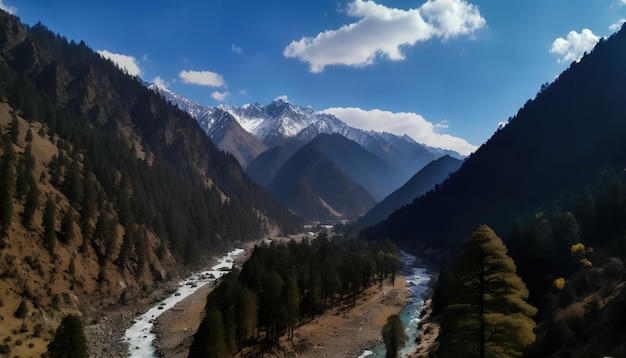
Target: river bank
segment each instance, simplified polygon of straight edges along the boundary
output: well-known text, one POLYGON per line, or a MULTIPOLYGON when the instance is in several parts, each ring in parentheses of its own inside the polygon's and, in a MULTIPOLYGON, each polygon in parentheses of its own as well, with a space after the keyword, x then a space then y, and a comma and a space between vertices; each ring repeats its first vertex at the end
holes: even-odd
MULTIPOLYGON (((410 302, 411 293, 407 286, 407 281, 402 277, 397 277, 393 287, 390 280, 385 280, 382 288, 375 286, 364 291, 359 297, 356 305, 350 308, 328 310, 313 320, 295 329, 293 339, 281 338, 279 347, 275 348, 272 353, 264 352, 264 357, 357 357, 365 350, 381 343, 381 330, 389 315, 399 313, 410 302)), ((174 308, 164 313, 158 318, 155 327, 157 334, 157 345, 160 356, 171 358, 186 358, 194 334, 204 315, 204 306, 210 289, 198 291, 181 302, 174 308)), ((256 357, 258 353, 245 348, 243 357, 256 357)))

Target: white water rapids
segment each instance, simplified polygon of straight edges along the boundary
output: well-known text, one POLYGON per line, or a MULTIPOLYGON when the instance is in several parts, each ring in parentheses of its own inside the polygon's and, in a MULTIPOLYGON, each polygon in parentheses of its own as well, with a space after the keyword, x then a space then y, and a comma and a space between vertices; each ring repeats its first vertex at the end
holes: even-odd
POLYGON ((242 249, 235 249, 219 259, 217 264, 208 270, 195 273, 186 279, 178 283, 178 289, 175 293, 168 297, 134 320, 134 324, 125 331, 124 340, 129 346, 128 357, 137 358, 152 358, 157 356, 153 343, 157 336, 153 331, 154 321, 165 311, 172 308, 178 303, 195 292, 202 286, 213 283, 232 269, 234 263, 234 259, 245 251, 242 249))

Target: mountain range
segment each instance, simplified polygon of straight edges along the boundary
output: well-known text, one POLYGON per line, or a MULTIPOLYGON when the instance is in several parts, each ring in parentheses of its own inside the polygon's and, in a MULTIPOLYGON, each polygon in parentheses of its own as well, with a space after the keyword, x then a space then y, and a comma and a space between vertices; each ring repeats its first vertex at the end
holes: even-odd
MULTIPOLYGON (((247 241, 261 238, 271 232, 295 233, 302 230, 303 220, 274 200, 246 175, 235 158, 214 145, 195 119, 146 88, 140 80, 125 73, 81 42, 70 41, 51 32, 41 24, 26 26, 15 17, 0 10, 0 271, 2 291, 0 295, 0 336, 4 337, 0 350, 12 356, 41 356, 64 314, 81 314, 86 322, 99 321, 105 308, 150 296, 157 289, 214 255, 247 241)), ((91 352, 97 356, 111 356, 108 352, 91 352)))
MULTIPOLYGON (((64 315, 78 313, 89 324, 87 338, 111 336, 101 328, 110 308, 123 309, 128 302, 161 300, 151 292, 166 286, 209 256, 273 232, 296 233, 304 223, 293 211, 312 219, 347 218, 363 215, 386 219, 360 232, 361 237, 385 238, 424 258, 451 262, 468 236, 478 225, 487 224, 502 236, 515 269, 528 288, 528 302, 538 307, 535 342, 524 355, 530 357, 625 356, 626 324, 626 168, 626 29, 598 42, 596 48, 546 86, 480 148, 461 163, 439 151, 414 144, 409 138, 348 128, 335 118, 277 100, 268 105, 201 108, 181 97, 175 106, 91 50, 84 42, 70 42, 41 25, 25 26, 15 17, 0 10, 0 277, 3 286, 0 301, 0 351, 11 356, 41 356, 64 315), (375 204, 386 192, 369 193, 389 182, 403 183, 393 175, 404 162, 416 176, 380 203, 382 215, 375 204), (268 191, 292 209, 279 204, 242 169, 236 157, 218 149, 209 137, 219 140, 221 146, 247 153, 248 173, 258 173, 268 191), (443 181, 430 190, 412 185, 430 176, 443 181), (387 201, 404 206, 388 215, 387 201), (418 197, 404 205, 399 202, 413 196, 418 197)), ((94 356, 111 356, 106 344, 90 345, 94 356)), ((449 273, 444 266, 438 279, 441 284, 449 273)), ((130 311, 119 319, 127 322, 135 313, 130 311)), ((387 240, 372 240, 372 249, 387 240)), ((286 288, 272 293, 282 295, 286 288)))
MULTIPOLYGON (((333 162, 336 170, 341 170, 352 182, 361 186, 377 203, 398 188, 428 163, 446 154, 462 159, 459 153, 438 148, 432 148, 418 143, 406 135, 400 136, 384 132, 367 131, 352 127, 330 114, 316 111, 309 107, 297 106, 278 98, 266 106, 256 103, 236 107, 223 105, 215 106, 203 106, 168 90, 152 84, 148 87, 194 117, 219 148, 233 154, 247 170, 247 174, 260 185, 269 188, 275 177, 293 156, 306 145, 323 134, 337 134, 333 137, 325 137, 316 143, 317 152, 333 162)), ((344 212, 326 204, 326 215, 313 215, 317 220, 323 217, 327 219, 353 217, 357 212, 350 210, 344 212)), ((292 196, 287 193, 279 193, 285 186, 272 185, 271 193, 280 200, 292 196)), ((300 188, 301 192, 316 193, 317 201, 323 201, 324 193, 318 193, 313 187, 300 188)), ((282 171, 294 176, 309 176, 305 173, 295 173, 292 161, 289 168, 282 171)), ((316 180, 331 181, 323 186, 329 187, 335 179, 331 176, 320 176, 316 180)), ((317 160, 311 152, 297 157, 301 159, 317 160)), ((281 201, 296 212, 304 212, 294 208, 291 201, 281 201)))

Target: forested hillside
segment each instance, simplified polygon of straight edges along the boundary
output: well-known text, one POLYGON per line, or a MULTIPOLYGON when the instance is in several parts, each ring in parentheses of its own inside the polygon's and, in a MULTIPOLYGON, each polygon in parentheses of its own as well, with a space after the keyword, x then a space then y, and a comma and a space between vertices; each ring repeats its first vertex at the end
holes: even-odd
POLYGON ((430 246, 458 251, 462 240, 480 224, 485 222, 498 233, 508 229, 513 219, 561 197, 578 193, 600 173, 607 168, 623 168, 626 162, 626 104, 623 100, 626 96, 626 33, 622 30, 608 39, 603 39, 590 54, 575 62, 552 83, 544 85, 534 100, 529 100, 509 122, 465 161, 461 168, 439 187, 408 206, 394 213, 385 221, 367 231, 367 235, 388 237, 407 246, 430 246))
MULTIPOLYGON (((626 199, 626 71, 626 30, 622 30, 609 38, 601 40, 592 52, 575 62, 552 83, 543 86, 535 99, 529 100, 509 122, 464 162, 460 169, 436 189, 394 213, 382 223, 363 231, 369 237, 391 237, 399 246, 430 253, 448 266, 442 269, 433 302, 435 311, 444 311, 439 356, 460 356, 459 346, 473 347, 478 356, 574 357, 605 356, 624 356, 626 347, 623 343, 625 317, 626 199), (489 293, 489 286, 499 277, 517 273, 525 285, 515 281, 516 288, 497 293, 505 286, 493 286, 496 290, 489 293), (484 223, 494 230, 477 235, 490 242, 481 244, 482 254, 476 249, 473 232, 485 231, 484 223), (529 320, 535 309, 521 308, 520 301, 525 300, 538 309, 533 324, 529 320), (498 234, 506 246, 491 250, 498 234), (482 279, 468 276, 468 272, 483 273, 482 279), (468 268, 468 255, 473 257, 473 269, 468 268), (488 257, 496 251, 500 252, 499 258, 488 257), (504 332, 514 327, 515 334, 504 332), (482 261, 485 267, 475 266, 482 261)), ((513 285, 510 278, 505 285, 513 285)))
MULTIPOLYGON (((21 24, 17 18, 0 11, 0 182, 0 274, 5 301, 0 306, 1 316, 12 317, 18 305, 29 308, 28 320, 22 322, 28 332, 38 325, 39 332, 48 332, 65 311, 95 312, 114 303, 148 294, 149 288, 156 282, 174 277, 187 265, 197 263, 203 256, 218 253, 240 242, 259 238, 273 227, 290 233, 299 229, 302 221, 272 199, 248 178, 232 156, 217 150, 193 119, 144 87, 139 79, 129 76, 91 50, 86 44, 70 42, 39 24, 32 27, 21 24)), ((20 329, 5 320, 2 334, 20 329)))
POLYGON ((448 155, 444 156, 434 160, 419 171, 403 185, 374 206, 370 211, 356 221, 356 226, 363 227, 377 223, 387 218, 391 213, 405 205, 409 204, 416 199, 430 190, 433 190, 451 174, 457 170, 463 162, 448 155))

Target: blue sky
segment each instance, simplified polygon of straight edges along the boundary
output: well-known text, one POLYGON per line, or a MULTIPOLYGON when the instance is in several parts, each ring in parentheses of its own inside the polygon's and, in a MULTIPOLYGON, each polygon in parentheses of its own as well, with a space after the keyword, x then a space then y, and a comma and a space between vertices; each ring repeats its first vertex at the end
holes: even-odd
POLYGON ((246 0, 176 1, 168 0, 94 1, 72 0, 0 0, 0 7, 17 15, 24 23, 32 25, 40 21, 51 30, 75 41, 83 40, 93 49, 114 60, 146 81, 155 82, 204 105, 239 105, 255 102, 266 104, 283 95, 293 104, 324 110, 357 127, 408 134, 422 143, 458 150, 467 154, 490 137, 500 123, 513 116, 528 99, 534 97, 543 83, 550 82, 601 38, 611 35, 626 18, 626 0, 352 0, 348 1, 246 0))

